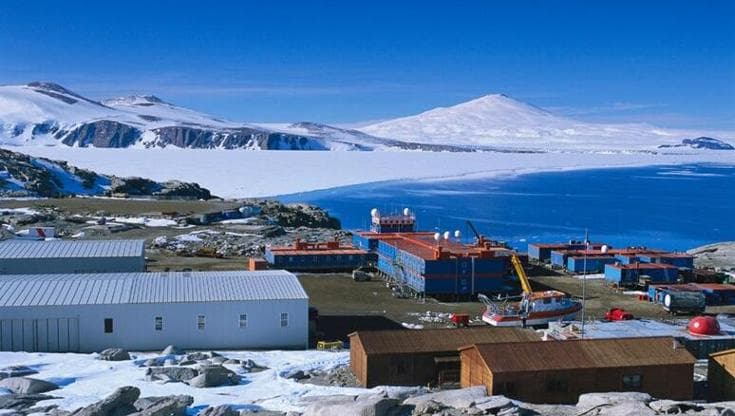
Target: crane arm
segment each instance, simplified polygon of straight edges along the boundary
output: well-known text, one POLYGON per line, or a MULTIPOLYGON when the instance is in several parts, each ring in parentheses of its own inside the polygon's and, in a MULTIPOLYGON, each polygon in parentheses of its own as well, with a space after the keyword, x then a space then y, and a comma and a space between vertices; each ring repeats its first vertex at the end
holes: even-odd
POLYGON ((481 236, 470 220, 466 220, 466 222, 469 227, 479 241, 481 240, 481 236))
POLYGON ((511 260, 512 264, 520 282, 523 292, 531 295, 532 291, 529 280, 526 274, 522 264, 520 260, 514 252, 511 256, 511 260))

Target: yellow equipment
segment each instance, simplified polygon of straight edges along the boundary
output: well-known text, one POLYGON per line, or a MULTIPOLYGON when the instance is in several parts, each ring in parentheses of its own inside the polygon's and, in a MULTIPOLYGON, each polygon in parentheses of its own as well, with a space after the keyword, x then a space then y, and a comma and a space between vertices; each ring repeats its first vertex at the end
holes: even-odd
POLYGON ((320 350, 340 350, 344 347, 342 341, 318 341, 317 344, 317 349, 320 350))
POLYGON ((528 295, 532 294, 532 291, 529 280, 526 274, 522 264, 520 260, 514 252, 511 256, 511 261, 520 282, 523 292, 528 295))

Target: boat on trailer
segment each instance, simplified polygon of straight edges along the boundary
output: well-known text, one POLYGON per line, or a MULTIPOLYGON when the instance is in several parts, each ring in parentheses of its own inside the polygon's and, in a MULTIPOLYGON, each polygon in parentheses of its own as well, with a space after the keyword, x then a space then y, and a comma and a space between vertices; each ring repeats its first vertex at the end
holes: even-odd
POLYGON ((538 326, 545 325, 551 322, 573 320, 582 308, 581 303, 562 292, 551 291, 524 293, 519 301, 493 301, 484 295, 477 296, 486 306, 486 310, 482 316, 482 320, 490 325, 501 327, 522 326, 538 326))
POLYGON ((482 294, 478 294, 478 299, 487 306, 481 320, 491 325, 504 327, 515 326, 538 326, 557 321, 573 320, 582 308, 582 303, 570 297, 563 292, 554 290, 533 292, 520 259, 512 253, 511 261, 521 285, 522 293, 519 300, 508 301, 508 298, 498 301, 494 301, 482 294))

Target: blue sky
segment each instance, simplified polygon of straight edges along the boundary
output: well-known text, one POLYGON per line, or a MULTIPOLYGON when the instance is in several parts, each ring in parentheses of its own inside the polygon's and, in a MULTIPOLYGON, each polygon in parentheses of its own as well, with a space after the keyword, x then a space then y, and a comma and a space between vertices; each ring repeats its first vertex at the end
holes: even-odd
POLYGON ((8 0, 0 8, 0 84, 13 84, 39 80, 53 80, 95 99, 136 93, 155 94, 171 102, 235 120, 250 121, 293 121, 306 120, 340 123, 382 119, 415 113, 437 106, 445 106, 490 93, 501 92, 562 114, 595 121, 647 121, 661 126, 735 128, 735 1, 539 1, 517 2, 463 1, 328 1, 248 1, 216 2, 188 1, 52 2, 8 0))

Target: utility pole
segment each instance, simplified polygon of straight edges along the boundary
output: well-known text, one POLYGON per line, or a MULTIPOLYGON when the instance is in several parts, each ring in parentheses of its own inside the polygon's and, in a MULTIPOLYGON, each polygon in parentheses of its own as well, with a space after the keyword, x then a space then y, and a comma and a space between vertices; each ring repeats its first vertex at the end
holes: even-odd
POLYGON ((587 251, 590 245, 588 235, 588 231, 589 230, 585 229, 584 252, 583 271, 582 280, 582 306, 581 329, 581 337, 584 338, 585 336, 585 329, 584 331, 585 323, 586 295, 586 283, 587 261, 587 251))

